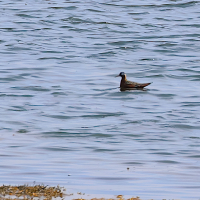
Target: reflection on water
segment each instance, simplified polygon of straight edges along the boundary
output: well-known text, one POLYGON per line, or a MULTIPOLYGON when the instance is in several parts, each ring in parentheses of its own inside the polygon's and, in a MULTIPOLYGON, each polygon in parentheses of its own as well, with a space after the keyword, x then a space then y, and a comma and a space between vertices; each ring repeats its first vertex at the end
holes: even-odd
POLYGON ((147 91, 147 89, 145 88, 120 88, 120 90, 121 92, 126 91, 136 90, 147 91))
POLYGON ((0 2, 1 23, 0 30, 1 59, 0 80, 1 84, 0 99, 1 184, 43 183, 47 185, 61 185, 70 190, 93 194, 107 195, 122 194, 133 196, 139 196, 143 199, 159 199, 163 198, 174 199, 198 199, 200 195, 200 172, 199 161, 200 145, 199 124, 200 120, 199 95, 199 39, 200 35, 198 21, 200 14, 199 9, 200 5, 198 1, 184 1, 146 2, 136 1, 124 1, 102 1, 94 2, 64 1, 60 2, 50 1, 27 2, 23 1, 12 1, 0 2), (125 71, 129 75, 130 79, 140 83, 154 82, 143 90, 128 90, 121 92, 119 86, 119 80, 113 77, 121 71, 125 71))

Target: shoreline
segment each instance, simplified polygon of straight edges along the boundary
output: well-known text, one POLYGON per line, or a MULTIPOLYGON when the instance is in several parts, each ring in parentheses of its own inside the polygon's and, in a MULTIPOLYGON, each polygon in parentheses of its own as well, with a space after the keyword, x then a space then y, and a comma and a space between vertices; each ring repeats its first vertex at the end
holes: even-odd
POLYGON ((18 200, 16 199, 25 200, 35 200, 39 199, 46 200, 116 200, 142 200, 138 197, 134 197, 126 198, 125 199, 126 195, 97 195, 91 195, 79 192, 75 193, 71 193, 67 194, 67 190, 63 187, 58 186, 54 187, 42 185, 32 185, 34 186, 28 185, 21 185, 17 186, 7 185, 4 185, 0 186, 0 196, 1 200, 18 200))

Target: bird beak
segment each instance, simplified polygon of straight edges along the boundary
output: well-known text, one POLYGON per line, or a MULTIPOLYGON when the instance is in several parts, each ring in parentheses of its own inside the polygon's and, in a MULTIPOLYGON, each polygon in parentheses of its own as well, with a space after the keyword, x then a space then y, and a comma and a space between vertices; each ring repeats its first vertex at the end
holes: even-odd
POLYGON ((114 77, 119 77, 119 75, 118 75, 114 77))

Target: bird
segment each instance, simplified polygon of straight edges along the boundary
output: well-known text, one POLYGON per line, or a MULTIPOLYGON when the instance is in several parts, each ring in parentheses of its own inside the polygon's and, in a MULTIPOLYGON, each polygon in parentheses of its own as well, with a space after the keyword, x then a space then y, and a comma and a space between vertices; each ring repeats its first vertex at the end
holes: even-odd
POLYGON ((120 72, 119 75, 115 76, 118 77, 120 76, 121 78, 120 87, 122 90, 133 89, 142 89, 147 86, 151 84, 152 83, 140 83, 129 81, 127 80, 126 75, 124 72, 120 72))

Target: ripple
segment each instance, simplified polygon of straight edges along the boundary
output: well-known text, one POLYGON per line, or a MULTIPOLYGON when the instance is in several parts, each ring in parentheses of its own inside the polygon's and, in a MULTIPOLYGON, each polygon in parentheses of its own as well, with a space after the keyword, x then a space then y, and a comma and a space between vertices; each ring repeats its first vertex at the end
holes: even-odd
POLYGON ((94 114, 82 115, 81 116, 81 117, 88 118, 102 118, 107 117, 120 116, 126 114, 122 112, 114 113, 100 112, 95 112, 94 114))
POLYGON ((43 116, 57 119, 68 119, 75 118, 73 116, 59 115, 43 115, 43 116))
POLYGON ((176 161, 170 160, 157 160, 159 161, 155 161, 159 163, 170 164, 177 164, 181 163, 176 161))
POLYGON ((17 90, 27 90, 34 91, 47 92, 51 90, 49 89, 47 89, 40 86, 26 86, 24 87, 11 87, 12 89, 17 90))
POLYGON ((48 7, 51 9, 57 9, 55 10, 59 9, 58 10, 62 9, 67 10, 76 10, 78 8, 75 6, 61 7, 55 6, 57 7, 48 7))

